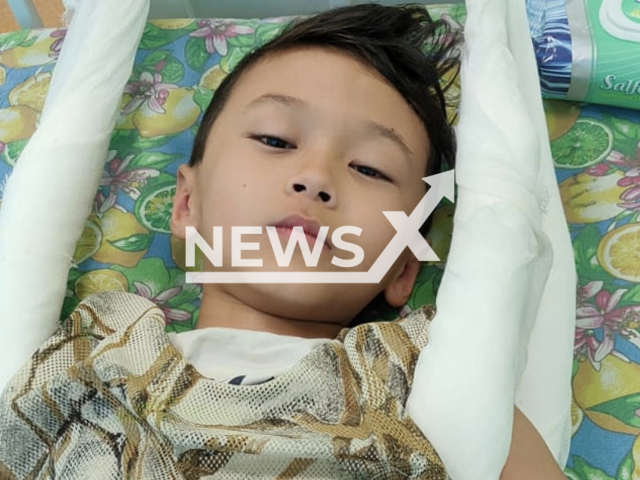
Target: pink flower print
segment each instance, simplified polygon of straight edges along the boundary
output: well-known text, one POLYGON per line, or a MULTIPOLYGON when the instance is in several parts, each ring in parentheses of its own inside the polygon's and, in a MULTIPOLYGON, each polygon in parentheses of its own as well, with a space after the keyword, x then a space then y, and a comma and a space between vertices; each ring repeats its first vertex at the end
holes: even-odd
POLYGON ((65 37, 66 37, 67 29, 65 28, 63 29, 57 29, 53 31, 50 35, 50 37, 55 38, 54 42, 51 44, 50 49, 52 53, 49 53, 49 57, 56 59, 59 57, 65 37))
POLYGON ((604 163, 601 163, 590 167, 585 170, 586 173, 593 176, 605 176, 607 173, 609 169, 608 165, 604 163))
POLYGON ((640 325, 640 306, 633 306, 616 308, 627 289, 617 289, 612 293, 602 289, 604 284, 602 281, 593 281, 580 288, 578 294, 576 329, 574 351, 580 356, 587 356, 596 370, 600 369, 601 362, 607 355, 611 354, 625 361, 630 361, 627 357, 615 350, 615 334, 617 333, 631 341, 635 340, 638 336, 636 330, 640 325), (603 339, 600 343, 594 336, 594 329, 603 328, 603 339), (593 304, 586 301, 593 298, 593 304))
POLYGON ((628 159, 625 155, 618 151, 614 150, 612 150, 606 158, 606 161, 613 164, 622 166, 626 166, 629 164, 628 159))
POLYGON ((185 321, 191 319, 191 313, 185 310, 170 307, 167 303, 182 291, 182 287, 177 286, 166 289, 158 294, 154 296, 150 287, 144 283, 135 281, 133 283, 136 294, 152 301, 162 310, 165 316, 165 320, 167 324, 173 321, 185 321))
POLYGON ((629 187, 619 196, 623 201, 618 205, 626 209, 640 209, 640 167, 636 167, 626 171, 624 177, 618 180, 617 185, 623 187, 629 187))
POLYGON ((254 28, 244 25, 239 25, 233 21, 216 19, 203 19, 198 22, 199 29, 190 34, 191 37, 204 38, 207 52, 211 54, 217 52, 222 56, 227 55, 228 49, 227 38, 235 37, 240 34, 249 34, 254 33, 254 28))
POLYGON ((640 141, 636 147, 636 154, 635 158, 632 156, 627 156, 620 152, 613 149, 610 154, 607 156, 606 161, 613 164, 621 167, 625 167, 632 168, 640 166, 640 141))
POLYGON ((152 74, 148 72, 143 72, 140 76, 140 81, 129 82, 125 88, 125 92, 131 94, 132 98, 122 110, 122 115, 127 115, 137 109, 146 102, 150 109, 157 113, 164 114, 165 112, 164 105, 169 95, 169 90, 179 87, 173 84, 163 83, 161 74, 157 72, 152 74))
POLYGON ((587 357, 596 370, 600 370, 601 366, 600 362, 595 362, 595 353, 598 349, 601 343, 596 339, 592 330, 576 329, 575 333, 574 348, 574 353, 576 353, 578 357, 587 357))
POLYGON ((603 162, 588 168, 585 171, 591 175, 596 176, 604 176, 607 172, 610 164, 622 170, 633 169, 640 166, 640 142, 637 149, 636 158, 627 156, 616 150, 612 150, 606 158, 605 163, 603 162))
POLYGON ((115 206, 116 196, 106 195, 101 191, 99 191, 94 199, 94 210, 98 217, 101 218, 103 217, 104 213, 114 206, 120 210, 124 212, 123 208, 116 205, 115 206))
POLYGON ((140 196, 140 188, 144 186, 148 179, 158 176, 160 174, 159 170, 150 168, 141 168, 127 169, 135 155, 129 155, 123 159, 118 158, 116 150, 111 150, 109 154, 107 161, 106 169, 102 175, 100 186, 106 187, 108 193, 105 196, 102 191, 96 198, 96 211, 100 214, 105 212, 110 208, 115 205, 118 191, 122 191, 135 200, 140 196))
POLYGON ((578 288, 577 297, 577 304, 579 305, 586 302, 589 299, 597 294, 604 286, 604 282, 599 280, 590 282, 583 286, 578 288))

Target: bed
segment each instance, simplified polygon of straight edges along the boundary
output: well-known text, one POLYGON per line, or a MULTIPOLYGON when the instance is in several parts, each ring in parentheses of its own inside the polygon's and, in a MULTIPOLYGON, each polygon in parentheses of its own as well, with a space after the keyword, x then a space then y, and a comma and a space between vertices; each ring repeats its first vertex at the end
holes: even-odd
MULTIPOLYGON (((74 254, 60 319, 64 319, 85 297, 100 291, 130 291, 156 302, 167 317, 167 331, 181 332, 195 328, 201 288, 185 281, 184 243, 170 234, 169 221, 177 167, 187 161, 200 117, 220 82, 247 51, 278 34, 290 17, 246 20, 220 19, 177 19, 148 21, 135 58, 134 69, 122 99, 120 114, 109 143, 109 153, 83 234, 74 254)), ((571 480, 640 479, 640 254, 640 111, 546 99, 545 110, 555 165, 555 173, 572 242, 578 276, 575 339, 572 379, 572 441, 566 474, 571 480)), ((67 29, 31 29, 0 35, 0 192, 22 151, 36 129, 67 29)), ((363 314, 370 319, 388 319, 436 301, 451 241, 455 205, 444 199, 434 214, 433 225, 428 236, 441 261, 424 263, 412 296, 400 313, 374 304, 363 314)), ((459 27, 465 23, 465 8, 461 5, 428 6, 431 12, 459 27)), ((452 114, 456 111, 456 89, 450 90, 452 114)))

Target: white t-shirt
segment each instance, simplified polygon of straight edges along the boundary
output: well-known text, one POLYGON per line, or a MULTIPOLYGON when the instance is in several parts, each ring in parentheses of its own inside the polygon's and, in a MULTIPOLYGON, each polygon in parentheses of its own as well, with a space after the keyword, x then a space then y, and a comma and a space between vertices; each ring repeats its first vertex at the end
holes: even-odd
MULTIPOLYGON (((172 332, 168 334, 171 343, 194 368, 203 376, 223 382, 245 385, 263 383, 287 371, 314 348, 331 340, 326 338, 311 339, 252 330, 221 327, 213 327, 178 333, 172 332)), ((424 426, 415 419, 420 416, 413 416, 411 407, 415 402, 408 401, 415 395, 420 399, 420 393, 413 388, 407 400, 407 412, 421 430, 425 432, 424 426)), ((417 367, 413 377, 419 375, 417 367)))
MULTIPOLYGON (((168 333, 169 341, 196 370, 205 377, 228 383, 248 385, 266 382, 290 369, 315 347, 331 340, 326 338, 314 339, 282 335, 260 331, 219 327, 213 327, 178 333, 168 333)), ((421 390, 419 386, 414 386, 407 397, 406 412, 420 430, 427 436, 427 426, 423 420, 424 416, 413 410, 422 403, 410 400, 424 398, 428 393, 421 390)), ((414 378, 420 375, 420 362, 414 372, 414 378)))
POLYGON ((261 383, 285 372, 291 368, 315 347, 331 340, 326 338, 311 339, 252 330, 220 327, 213 327, 178 333, 172 332, 168 334, 170 342, 197 371, 205 377, 229 383, 242 384, 252 384, 261 383))

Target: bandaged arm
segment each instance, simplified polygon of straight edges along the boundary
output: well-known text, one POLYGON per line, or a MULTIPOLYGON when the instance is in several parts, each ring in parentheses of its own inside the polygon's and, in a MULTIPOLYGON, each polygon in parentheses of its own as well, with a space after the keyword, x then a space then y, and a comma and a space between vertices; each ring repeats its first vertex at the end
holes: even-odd
POLYGON ((90 210, 97 189, 124 88, 131 74, 136 51, 144 29, 149 9, 149 0, 73 0, 67 4, 76 6, 52 80, 37 130, 24 149, 6 185, 0 215, 0 390, 38 347, 53 334, 57 327, 73 253, 90 210))
MULTIPOLYGON (((552 245, 543 227, 543 210, 549 172, 541 170, 552 167, 537 78, 525 78, 535 66, 523 3, 506 0, 468 0, 461 74, 461 102, 459 116, 456 176, 458 191, 452 243, 436 303, 437 313, 430 328, 429 341, 419 358, 407 411, 437 450, 453 480, 498 480, 510 451, 514 423, 513 408, 519 398, 517 390, 527 366, 528 356, 542 356, 541 343, 533 344, 538 350, 530 352, 531 338, 553 259, 552 245)), ((566 459, 569 415, 572 320, 570 304, 575 283, 570 283, 565 297, 568 308, 562 308, 562 341, 552 353, 558 373, 543 385, 552 395, 551 410, 546 412, 546 427, 547 445, 555 446, 554 457, 566 459)), ((564 224, 563 247, 570 249, 570 241, 564 224)))

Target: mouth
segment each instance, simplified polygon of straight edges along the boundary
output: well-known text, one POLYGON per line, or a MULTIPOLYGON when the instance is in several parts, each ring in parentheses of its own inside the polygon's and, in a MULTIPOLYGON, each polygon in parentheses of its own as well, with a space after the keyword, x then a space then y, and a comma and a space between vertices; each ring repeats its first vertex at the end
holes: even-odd
MULTIPOLYGON (((320 225, 316 220, 308 219, 298 215, 292 215, 284 218, 271 226, 274 226, 279 235, 289 237, 293 231, 293 227, 297 226, 302 227, 304 233, 307 239, 307 243, 312 249, 317 240, 317 236, 320 231, 320 225)), ((323 245, 323 249, 329 250, 332 248, 328 233, 323 245)))

